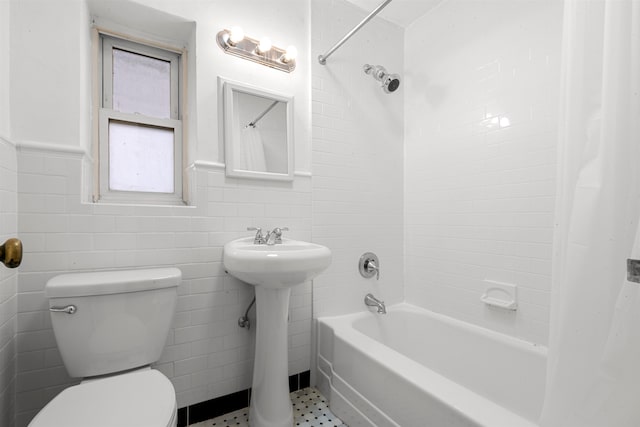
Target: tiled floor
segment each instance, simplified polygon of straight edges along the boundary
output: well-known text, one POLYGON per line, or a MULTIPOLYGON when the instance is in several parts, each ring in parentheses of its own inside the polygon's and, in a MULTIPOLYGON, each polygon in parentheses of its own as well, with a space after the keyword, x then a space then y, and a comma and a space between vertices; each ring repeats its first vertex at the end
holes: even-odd
MULTIPOLYGON (((329 411, 326 400, 315 388, 306 388, 301 390, 291 393, 291 398, 293 406, 294 418, 294 425, 302 427, 349 427, 329 411)), ((249 427, 248 420, 249 412, 248 407, 216 418, 191 425, 191 427, 249 427)))

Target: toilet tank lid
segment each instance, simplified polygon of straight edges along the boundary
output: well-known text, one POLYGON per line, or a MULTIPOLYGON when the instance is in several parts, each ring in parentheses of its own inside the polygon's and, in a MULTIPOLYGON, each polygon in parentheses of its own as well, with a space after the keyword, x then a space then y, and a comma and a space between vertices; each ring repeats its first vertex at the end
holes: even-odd
POLYGON ((181 278, 181 271, 176 268, 154 268, 152 269, 107 271, 76 273, 72 273, 55 276, 46 283, 45 292, 47 298, 87 296, 134 292, 173 287, 177 287, 181 278))

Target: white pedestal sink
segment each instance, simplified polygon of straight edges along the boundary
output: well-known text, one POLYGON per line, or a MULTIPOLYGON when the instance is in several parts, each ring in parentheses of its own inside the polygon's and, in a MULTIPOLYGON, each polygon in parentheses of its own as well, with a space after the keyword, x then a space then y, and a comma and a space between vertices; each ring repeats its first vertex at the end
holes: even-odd
POLYGON ((250 427, 291 427, 293 423, 293 412, 289 396, 288 373, 287 318, 291 288, 312 279, 328 267, 331 261, 331 253, 329 249, 320 245, 282 238, 282 243, 274 245, 254 244, 254 237, 233 240, 224 246, 224 264, 228 273, 245 282, 255 286, 257 312, 256 345, 250 412, 250 427))

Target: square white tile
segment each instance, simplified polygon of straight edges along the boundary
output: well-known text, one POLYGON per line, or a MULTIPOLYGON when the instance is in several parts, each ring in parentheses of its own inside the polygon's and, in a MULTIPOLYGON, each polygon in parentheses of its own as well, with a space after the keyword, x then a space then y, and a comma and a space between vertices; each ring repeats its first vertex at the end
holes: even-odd
MULTIPOLYGON (((290 394, 293 407, 294 423, 295 427, 349 427, 336 417, 328 408, 326 399, 314 388, 306 388, 290 394)), ((245 408, 205 421, 190 425, 190 427, 249 427, 248 419, 249 415, 249 408, 245 408)))

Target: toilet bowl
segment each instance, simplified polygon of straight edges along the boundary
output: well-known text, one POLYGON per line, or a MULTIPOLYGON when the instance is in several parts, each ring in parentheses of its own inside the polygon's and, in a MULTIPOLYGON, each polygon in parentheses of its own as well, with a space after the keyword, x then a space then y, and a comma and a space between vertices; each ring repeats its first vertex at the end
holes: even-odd
POLYGON ((29 427, 173 427, 178 424, 175 392, 171 381, 160 372, 150 367, 161 355, 173 317, 181 271, 174 268, 66 274, 52 278, 44 288, 49 300, 53 329, 63 361, 70 376, 84 378, 80 384, 65 389, 43 408, 30 423, 29 427))
POLYGON ((146 369, 99 379, 86 381, 78 385, 65 389, 40 411, 28 426, 32 427, 177 427, 177 409, 174 389, 170 381, 157 370, 146 369))

